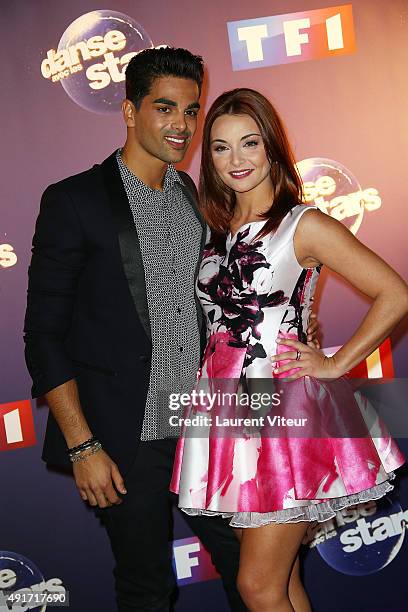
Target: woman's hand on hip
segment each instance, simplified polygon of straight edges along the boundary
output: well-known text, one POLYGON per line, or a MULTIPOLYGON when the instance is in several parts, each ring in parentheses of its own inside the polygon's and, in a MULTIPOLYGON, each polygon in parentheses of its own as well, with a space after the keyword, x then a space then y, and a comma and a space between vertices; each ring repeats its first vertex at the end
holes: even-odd
POLYGON ((336 364, 335 357, 328 357, 320 350, 311 346, 298 341, 285 338, 281 339, 277 338, 276 342, 293 348, 293 350, 277 354, 270 357, 273 363, 281 362, 284 360, 291 360, 287 363, 273 369, 273 374, 282 378, 282 374, 294 368, 300 368, 297 372, 285 377, 288 380, 294 380, 306 376, 311 376, 316 378, 329 379, 338 378, 344 374, 336 364))

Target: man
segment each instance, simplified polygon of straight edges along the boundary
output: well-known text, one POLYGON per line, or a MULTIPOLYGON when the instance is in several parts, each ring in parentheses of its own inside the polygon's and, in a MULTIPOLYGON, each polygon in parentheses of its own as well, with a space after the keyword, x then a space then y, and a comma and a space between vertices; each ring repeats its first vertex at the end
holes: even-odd
MULTIPOLYGON (((181 161, 195 132, 203 74, 202 59, 183 49, 147 49, 133 58, 126 71, 126 98, 122 108, 127 130, 126 144, 99 165, 45 189, 34 236, 25 325, 26 361, 33 380, 32 397, 45 395, 50 408, 42 458, 52 465, 71 466, 81 498, 89 502, 106 526, 116 563, 114 571, 119 612, 168 610, 176 582, 171 567, 170 500, 169 487, 177 433, 169 426, 166 401, 170 392, 190 391, 195 379, 204 338, 201 310, 195 301, 194 283, 204 239, 204 224, 197 209, 195 186, 189 176, 175 170, 173 164, 181 161)), ((235 586, 240 547, 233 533, 221 518, 184 516, 208 550, 221 576, 232 610, 246 610, 235 586)))

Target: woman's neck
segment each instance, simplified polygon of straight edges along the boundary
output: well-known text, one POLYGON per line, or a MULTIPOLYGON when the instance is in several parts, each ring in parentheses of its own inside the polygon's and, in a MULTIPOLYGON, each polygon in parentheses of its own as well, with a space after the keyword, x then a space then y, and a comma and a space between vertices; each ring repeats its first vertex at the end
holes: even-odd
POLYGON ((251 220, 255 220, 269 209, 273 202, 274 193, 272 185, 270 181, 265 181, 246 193, 236 193, 236 204, 234 209, 233 220, 234 224, 240 223, 243 224, 251 220))

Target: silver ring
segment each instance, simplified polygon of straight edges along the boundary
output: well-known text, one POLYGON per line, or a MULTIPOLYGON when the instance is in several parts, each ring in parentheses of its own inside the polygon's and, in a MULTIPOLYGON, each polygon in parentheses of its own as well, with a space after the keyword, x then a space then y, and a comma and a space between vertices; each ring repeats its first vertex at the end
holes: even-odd
POLYGON ((301 353, 298 349, 296 352, 296 358, 295 358, 297 361, 300 360, 301 356, 301 353))

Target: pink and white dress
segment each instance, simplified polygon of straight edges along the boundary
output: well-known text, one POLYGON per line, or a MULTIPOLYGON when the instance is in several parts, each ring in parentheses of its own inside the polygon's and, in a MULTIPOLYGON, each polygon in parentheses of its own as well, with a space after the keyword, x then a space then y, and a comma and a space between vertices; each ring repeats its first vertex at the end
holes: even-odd
MULTIPOLYGON (((389 481, 396 477, 393 470, 405 463, 405 458, 378 418, 371 426, 366 437, 305 437, 286 435, 272 435, 269 424, 241 429, 239 435, 223 435, 214 423, 216 415, 232 417, 237 409, 215 401, 210 408, 207 402, 191 403, 183 417, 205 416, 196 432, 185 427, 178 443, 170 489, 179 495, 179 507, 189 515, 216 514, 231 518, 230 525, 236 527, 256 527, 273 522, 325 521, 335 516, 335 511, 360 502, 380 498, 395 487, 389 481)), ((207 321, 207 343, 197 385, 213 392, 221 391, 239 394, 253 382, 273 378, 273 365, 269 357, 288 349, 276 342, 277 337, 298 339, 306 343, 306 330, 316 283, 321 268, 303 269, 295 257, 293 239, 299 219, 311 207, 297 204, 285 217, 276 231, 261 239, 253 240, 266 221, 251 222, 241 227, 235 236, 227 235, 225 249, 219 253, 212 243, 209 229, 196 287, 207 321)), ((330 382, 305 377, 292 381, 269 381, 283 386, 286 394, 283 410, 286 416, 301 413, 319 421, 318 428, 329 414, 347 432, 349 416, 354 409, 354 419, 368 417, 369 407, 345 378, 330 382)), ((277 410, 270 406, 270 414, 277 410)))

